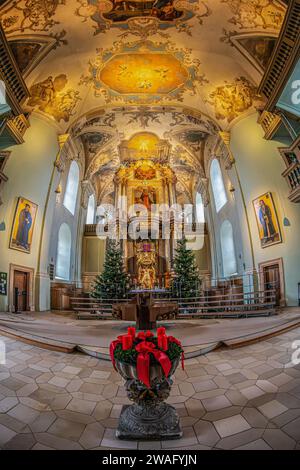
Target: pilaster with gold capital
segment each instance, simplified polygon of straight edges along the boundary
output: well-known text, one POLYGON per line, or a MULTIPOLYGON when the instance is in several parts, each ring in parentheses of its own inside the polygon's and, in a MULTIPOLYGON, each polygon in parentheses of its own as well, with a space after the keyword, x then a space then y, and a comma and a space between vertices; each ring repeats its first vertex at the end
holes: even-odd
POLYGON ((54 165, 60 173, 64 172, 66 164, 66 158, 65 147, 70 135, 71 134, 62 134, 58 136, 59 152, 58 152, 54 165))
POLYGON ((226 151, 225 151, 224 155, 225 163, 225 167, 227 170, 232 168, 232 166, 235 162, 235 159, 231 150, 230 144, 231 140, 231 136, 230 132, 226 131, 219 131, 219 135, 224 146, 226 151))

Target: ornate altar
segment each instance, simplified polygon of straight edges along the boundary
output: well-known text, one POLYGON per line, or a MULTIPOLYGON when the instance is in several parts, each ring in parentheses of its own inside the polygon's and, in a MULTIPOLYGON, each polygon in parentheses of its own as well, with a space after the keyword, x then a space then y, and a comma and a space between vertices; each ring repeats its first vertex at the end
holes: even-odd
POLYGON ((170 276, 171 264, 174 249, 173 232, 166 240, 162 235, 162 217, 158 210, 158 206, 162 204, 169 207, 176 203, 175 187, 176 178, 169 164, 170 145, 167 141, 160 139, 154 134, 146 132, 134 134, 128 141, 122 141, 119 148, 121 160, 121 164, 115 176, 115 197, 116 211, 126 217, 128 238, 122 240, 122 246, 127 270, 130 274, 135 286, 144 289, 152 289, 157 286, 166 288, 170 276), (130 228, 138 226, 141 233, 141 237, 133 240, 130 236, 130 228), (155 226, 155 233, 153 236, 153 222, 155 226))
POLYGON ((138 281, 139 286, 144 289, 152 289, 156 286, 156 281, 157 255, 155 249, 155 245, 150 243, 144 244, 141 243, 137 252, 138 281))

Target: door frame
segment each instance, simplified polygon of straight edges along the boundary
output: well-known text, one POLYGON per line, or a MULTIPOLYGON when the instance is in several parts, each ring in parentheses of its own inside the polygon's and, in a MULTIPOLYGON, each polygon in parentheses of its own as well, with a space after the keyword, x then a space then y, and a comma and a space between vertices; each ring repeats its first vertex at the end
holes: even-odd
POLYGON ((9 276, 9 289, 8 304, 8 308, 9 312, 15 312, 14 295, 14 279, 15 271, 23 272, 27 274, 28 278, 27 293, 27 302, 29 311, 35 311, 34 296, 34 268, 31 268, 10 263, 9 276))
POLYGON ((278 259, 274 259, 259 263, 258 265, 260 281, 260 285, 264 287, 264 268, 277 264, 279 269, 280 289, 280 306, 285 308, 286 304, 285 291, 285 282, 284 269, 283 258, 276 258, 278 259))

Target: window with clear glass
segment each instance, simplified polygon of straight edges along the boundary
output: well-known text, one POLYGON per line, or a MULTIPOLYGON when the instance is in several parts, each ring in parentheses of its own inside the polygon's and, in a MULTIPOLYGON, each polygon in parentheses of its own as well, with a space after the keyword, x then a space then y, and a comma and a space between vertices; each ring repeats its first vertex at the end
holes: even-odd
POLYGON ((204 211, 204 207, 202 197, 200 193, 198 192, 197 191, 196 198, 196 218, 198 223, 204 223, 205 221, 204 211))
POLYGON ((79 183, 79 177, 80 175, 79 168, 78 164, 74 161, 72 161, 69 171, 64 199, 63 203, 67 210, 68 209, 73 216, 75 213, 77 198, 79 183))
POLYGON ((227 219, 222 223, 220 233, 221 241, 221 245, 223 265, 223 273, 224 277, 228 277, 237 274, 237 264, 236 259, 234 242, 232 224, 227 219))
POLYGON ((70 227, 64 222, 60 227, 58 237, 57 253, 56 266, 56 278, 64 280, 70 280, 70 272, 71 252, 71 248, 72 240, 70 227))
POLYGON ((219 163, 217 159, 213 159, 210 169, 210 176, 213 193, 215 204, 216 212, 219 212, 224 205, 225 205, 227 201, 227 197, 225 189, 224 184, 221 168, 219 163))
POLYGON ((87 213, 86 224, 94 224, 95 214, 95 199, 94 195, 90 195, 89 197, 88 204, 87 213))

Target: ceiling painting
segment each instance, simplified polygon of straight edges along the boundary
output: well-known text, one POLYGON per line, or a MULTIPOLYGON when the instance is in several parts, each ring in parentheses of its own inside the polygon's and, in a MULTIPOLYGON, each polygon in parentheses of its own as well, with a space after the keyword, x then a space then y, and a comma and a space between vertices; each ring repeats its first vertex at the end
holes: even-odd
POLYGON ((274 0, 221 0, 221 3, 225 3, 231 11, 232 16, 229 20, 229 22, 238 26, 241 30, 245 28, 250 29, 258 28, 279 30, 284 19, 285 11, 285 7, 281 5, 278 1, 274 0))
POLYGON ((94 23, 95 35, 102 33, 112 28, 118 28, 122 30, 125 35, 129 33, 142 36, 146 36, 155 32, 160 32, 162 33, 175 26, 179 32, 184 32, 191 35, 189 21, 193 18, 197 18, 198 24, 202 24, 204 18, 211 15, 211 9, 201 0, 113 0, 77 0, 78 6, 76 10, 76 15, 80 17, 86 22, 89 17, 94 23))
POLYGON ((110 134, 97 132, 86 132, 82 137, 82 142, 83 140, 84 147, 87 153, 93 155, 97 153, 101 147, 102 147, 110 140, 112 136, 110 134))
POLYGON ((122 54, 114 56, 105 66, 101 71, 98 79, 119 94, 127 94, 131 95, 138 94, 167 94, 179 87, 183 86, 188 78, 188 72, 175 57, 168 54, 131 53, 127 54, 122 54))
POLYGON ((256 88, 247 78, 242 76, 237 78, 232 83, 225 82, 225 85, 218 86, 209 95, 210 99, 206 101, 215 107, 215 115, 218 120, 225 120, 229 123, 236 118, 242 113, 250 109, 255 102, 259 102, 261 98, 257 93, 256 88))
POLYGON ((262 70, 265 70, 269 62, 271 56, 275 47, 276 42, 276 38, 272 37, 258 37, 256 38, 251 37, 247 38, 240 38, 236 40, 250 55, 258 64, 262 70))
POLYGON ((232 47, 236 47, 245 57, 248 60, 255 66, 261 74, 266 68, 268 64, 276 44, 276 37, 267 35, 245 34, 241 35, 236 31, 228 31, 224 30, 224 37, 221 38, 221 41, 231 45, 232 47))
POLYGON ((72 88, 67 88, 68 79, 65 74, 59 74, 54 79, 51 75, 44 80, 32 85, 29 90, 31 95, 27 103, 28 106, 35 108, 53 117, 56 121, 60 122, 61 120, 68 122, 70 118, 74 113, 74 110, 77 104, 80 99, 79 92, 72 88))
POLYGON ((195 129, 196 130, 192 129, 193 130, 189 130, 181 132, 177 135, 178 140, 179 140, 185 143, 192 149, 197 152, 200 150, 202 145, 203 141, 205 141, 208 136, 207 132, 205 132, 201 130, 195 129))
POLYGON ((42 47, 42 44, 33 42, 24 43, 20 42, 10 42, 10 46, 19 68, 22 73, 26 72, 30 65, 35 59, 39 53, 42 47))
POLYGON ((157 135, 151 132, 140 132, 131 136, 129 140, 122 140, 119 146, 119 152, 121 161, 126 164, 129 162, 143 160, 155 160, 161 163, 168 161, 170 150, 170 146, 169 142, 164 139, 160 139, 157 135))
POLYGON ((151 157, 152 154, 156 152, 159 143, 159 139, 156 135, 152 133, 143 132, 133 136, 128 142, 127 148, 134 151, 135 156, 143 155, 146 157, 151 157))
POLYGON ((155 43, 148 41, 137 42, 124 44, 120 42, 115 44, 113 48, 108 50, 99 49, 97 58, 89 65, 89 75, 82 77, 80 84, 93 84, 95 96, 104 96, 106 102, 121 101, 132 103, 155 103, 162 99, 183 101, 183 91, 188 90, 196 94, 195 82, 202 84, 209 82, 203 74, 199 74, 200 62, 197 58, 192 60, 190 50, 186 49, 178 49, 170 43, 155 43))
POLYGON ((255 86, 267 65, 275 45, 286 10, 282 2, 274 0, 9 0, 5 2, 0 1, 0 14, 12 51, 31 93, 27 111, 37 111, 52 117, 56 129, 71 136, 85 158, 85 178, 93 183, 96 190, 97 201, 112 200, 114 193, 114 178, 120 167, 133 164, 137 165, 135 176, 141 182, 155 178, 154 168, 149 162, 170 166, 176 173, 178 190, 183 198, 192 200, 199 185, 207 186, 204 163, 206 156, 214 153, 219 132, 228 128, 235 120, 253 111, 261 102, 255 86))
POLYGON ((53 50, 62 45, 68 44, 65 38, 66 32, 62 31, 61 33, 51 34, 50 36, 42 35, 14 35, 9 41, 9 45, 20 70, 25 77, 44 59, 51 50, 53 50))

